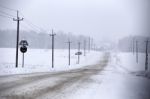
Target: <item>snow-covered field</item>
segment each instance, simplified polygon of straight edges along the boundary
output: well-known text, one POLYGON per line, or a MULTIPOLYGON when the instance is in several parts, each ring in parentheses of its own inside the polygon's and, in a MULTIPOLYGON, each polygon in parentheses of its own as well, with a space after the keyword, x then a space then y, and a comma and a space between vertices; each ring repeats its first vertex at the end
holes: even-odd
MULTIPOLYGON (((95 97, 103 97, 103 99, 150 99, 150 78, 149 80, 150 74, 149 77, 145 77, 145 73, 149 73, 150 73, 150 69, 146 72, 145 71, 145 54, 143 53, 139 53, 139 61, 137 64, 135 57, 136 56, 131 53, 125 53, 121 52, 115 53, 113 52, 111 55, 111 59, 108 65, 102 73, 105 76, 98 76, 94 79, 97 79, 98 81, 98 77, 103 77, 101 78, 103 79, 101 85, 102 86, 98 86, 95 88, 99 89, 95 92, 98 93, 94 96, 95 98, 93 99, 98 99, 95 97)), ((150 61, 149 62, 149 69, 150 67, 150 61)), ((150 59, 150 55, 149 58, 150 59)))
MULTIPOLYGON (((92 52, 88 53, 86 57, 81 56, 81 64, 76 64, 77 60, 77 56, 73 55, 76 51, 72 49, 71 60, 71 67, 68 66, 68 61, 67 50, 56 50, 55 55, 55 67, 53 70, 51 67, 51 50, 37 50, 31 49, 25 54, 26 60, 24 69, 21 66, 21 60, 18 60, 20 64, 19 69, 15 68, 14 62, 15 54, 14 56, 15 50, 13 49, 0 49, 3 51, 0 62, 1 64, 1 68, 0 72, 2 72, 1 75, 7 74, 18 73, 44 72, 47 73, 40 73, 25 75, 4 76, 0 76, 0 98, 5 99, 53 99, 95 99, 150 99, 150 77, 145 77, 145 53, 139 53, 139 61, 137 64, 135 57, 132 53, 112 52, 107 53, 97 52, 92 52), (10 51, 7 53, 5 52, 10 51)), ((21 54, 19 54, 20 58, 21 59, 21 54)), ((150 69, 146 72, 149 73, 150 69)), ((149 66, 150 68, 150 63, 149 66)))
MULTIPOLYGON (((150 99, 150 81, 149 77, 145 77, 145 54, 143 53, 139 53, 139 61, 137 64, 135 57, 136 56, 131 53, 127 53, 119 52, 115 53, 113 52, 112 51, 110 60, 106 68, 98 75, 93 76, 90 80, 96 83, 92 85, 87 87, 86 88, 87 91, 85 93, 85 89, 82 88, 78 93, 74 93, 74 95, 70 97, 76 97, 74 98, 67 98, 70 99, 112 99, 150 99)), ((150 69, 146 72, 149 73, 150 73, 150 69)), ((150 61, 149 62, 149 69, 150 67, 150 61)), ((150 55, 149 58, 150 59, 150 55)))
MULTIPOLYGON (((138 53, 138 63, 136 60, 136 54, 131 53, 127 53, 123 52, 125 53, 121 52, 123 53, 119 52, 121 53, 113 54, 111 60, 112 58, 112 63, 110 64, 113 64, 115 66, 117 70, 121 72, 133 74, 141 76, 145 74, 149 73, 150 69, 150 60, 149 62, 150 58, 150 54, 148 57, 148 69, 149 70, 145 71, 145 53, 138 53)), ((149 75, 150 77, 150 74, 148 74, 149 75)))
POLYGON ((0 48, 0 75, 5 75, 16 74, 27 73, 44 72, 68 70, 82 67, 83 66, 94 64, 98 62, 101 56, 101 54, 100 52, 96 52, 92 51, 89 53, 87 52, 86 56, 82 55, 80 57, 80 64, 77 64, 77 55, 74 54, 78 51, 76 50, 71 50, 71 64, 69 67, 68 62, 68 50, 64 49, 64 50, 57 49, 55 50, 54 61, 54 68, 52 68, 51 50, 45 49, 28 49, 27 53, 25 53, 24 69, 23 67, 22 69, 22 54, 19 50, 19 67, 17 68, 15 68, 15 49, 7 48, 0 48))

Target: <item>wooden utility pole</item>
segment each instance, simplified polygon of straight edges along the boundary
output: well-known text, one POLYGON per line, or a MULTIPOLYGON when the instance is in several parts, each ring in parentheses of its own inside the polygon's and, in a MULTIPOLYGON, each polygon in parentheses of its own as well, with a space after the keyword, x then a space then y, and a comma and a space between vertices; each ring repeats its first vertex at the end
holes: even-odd
POLYGON ((136 39, 136 61, 138 64, 138 41, 136 39))
MULTIPOLYGON (((78 52, 80 52, 80 44, 82 43, 78 42, 78 52)), ((80 54, 78 54, 78 65, 80 62, 80 54)))
POLYGON ((148 69, 148 44, 150 41, 147 40, 146 43, 146 48, 145 55, 146 53, 145 64, 145 71, 149 70, 148 69))
POLYGON ((93 50, 93 38, 91 38, 91 50, 93 50))
POLYGON ((93 44, 93 51, 96 51, 96 44, 93 44))
POLYGON ((13 21, 17 21, 17 31, 16 44, 16 69, 18 66, 18 53, 19 41, 19 29, 20 21, 24 20, 22 19, 24 18, 20 18, 19 15, 19 11, 17 11, 17 19, 13 18, 13 21))
POLYGON ((88 50, 90 53, 91 45, 90 47, 91 44, 91 40, 89 36, 89 43, 88 50))
POLYGON ((86 56, 86 40, 84 40, 84 56, 86 56))
POLYGON ((52 30, 52 34, 49 35, 52 36, 52 68, 54 68, 54 36, 57 35, 53 33, 53 28, 52 30))
POLYGON ((134 45, 135 39, 133 37, 132 46, 132 51, 134 56, 134 47, 135 43, 134 45))
POLYGON ((67 43, 68 43, 68 65, 70 65, 70 53, 71 43, 72 43, 69 39, 67 43))

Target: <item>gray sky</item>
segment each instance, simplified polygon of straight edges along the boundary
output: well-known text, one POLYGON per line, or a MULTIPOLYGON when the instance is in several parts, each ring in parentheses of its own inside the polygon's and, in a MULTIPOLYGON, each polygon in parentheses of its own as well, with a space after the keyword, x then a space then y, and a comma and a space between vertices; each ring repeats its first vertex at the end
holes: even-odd
MULTIPOLYGON (((0 4, 6 6, 10 8, 17 9, 22 12, 25 17, 33 23, 40 27, 44 28, 48 33, 53 27, 55 31, 57 31, 61 30, 67 33, 71 32, 78 35, 79 34, 88 35, 93 37, 98 40, 115 40, 121 37, 131 35, 144 35, 148 34, 148 31, 146 27, 147 26, 146 22, 148 21, 147 17, 147 13, 149 5, 149 0, 0 0, 0 4)), ((1 24, 0 25, 0 29, 16 29, 16 22, 10 20, 5 18, 0 17, 1 24)), ((21 25, 21 29, 31 29, 25 22, 21 22, 22 26, 21 25)), ((5 11, 13 15, 16 15, 16 13, 12 11, 6 10, 2 8, 0 8, 1 11, 5 11)))

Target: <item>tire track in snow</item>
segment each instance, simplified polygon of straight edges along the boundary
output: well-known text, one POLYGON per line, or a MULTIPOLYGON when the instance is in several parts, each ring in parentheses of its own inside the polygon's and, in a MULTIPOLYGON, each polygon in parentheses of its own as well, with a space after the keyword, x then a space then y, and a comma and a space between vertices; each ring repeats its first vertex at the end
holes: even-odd
MULTIPOLYGON (((38 88, 31 93, 24 93, 17 95, 17 93, 13 94, 14 93, 9 94, 5 94, 5 95, 0 94, 0 95, 4 97, 1 98, 8 99, 33 99, 37 98, 42 97, 46 95, 47 97, 47 95, 51 97, 58 97, 60 92, 61 93, 65 91, 64 90, 69 88, 75 84, 77 84, 77 83, 82 85, 84 81, 85 82, 92 76, 97 74, 101 71, 102 71, 105 66, 107 65, 109 56, 108 57, 104 57, 104 60, 99 63, 101 64, 90 66, 88 66, 78 69, 64 72, 54 73, 55 74, 51 73, 43 74, 36 76, 35 74, 33 77, 31 73, 31 76, 27 77, 29 75, 25 76, 22 76, 24 77, 18 80, 6 83, 3 87, 0 87, 0 93, 6 92, 11 89, 14 89, 14 91, 17 87, 19 90, 23 90, 20 88, 23 86, 29 87, 27 86, 33 83, 34 84, 39 81, 41 81, 45 79, 49 79, 53 77, 60 79, 58 80, 60 81, 56 83, 52 86, 53 85, 49 85, 46 87, 40 88, 41 85, 38 85, 39 89, 38 88)), ((72 88, 71 90, 73 90, 72 88)), ((47 83, 48 85, 48 82, 47 83)))

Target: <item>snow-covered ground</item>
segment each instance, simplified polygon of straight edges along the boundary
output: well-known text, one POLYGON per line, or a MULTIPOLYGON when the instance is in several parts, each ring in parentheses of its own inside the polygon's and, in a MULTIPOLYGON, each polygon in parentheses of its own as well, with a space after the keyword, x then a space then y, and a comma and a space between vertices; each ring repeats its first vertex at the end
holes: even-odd
POLYGON ((68 62, 68 50, 64 49, 65 50, 57 49, 55 50, 54 54, 54 68, 52 68, 51 58, 52 58, 51 54, 51 50, 45 49, 28 49, 27 53, 24 54, 25 58, 24 63, 24 68, 22 68, 22 54, 19 50, 19 68, 15 68, 15 52, 16 50, 12 48, 0 48, 0 75, 20 74, 27 73, 44 72, 60 71, 64 70, 68 70, 83 67, 81 66, 85 66, 97 63, 102 55, 101 54, 100 52, 96 52, 92 51, 89 53, 87 52, 86 56, 82 55, 80 57, 80 64, 77 64, 77 55, 74 54, 78 51, 76 50, 71 50, 71 64, 69 67, 68 62))
MULTIPOLYGON (((70 99, 101 99, 99 98, 104 99, 150 99, 150 79, 146 77, 145 78, 144 72, 145 74, 145 54, 143 53, 139 53, 139 61, 137 64, 135 57, 136 56, 131 53, 123 53, 119 52, 121 53, 111 53, 111 57, 109 62, 106 68, 98 75, 93 76, 90 80, 96 83, 92 85, 85 88, 86 89, 80 88, 78 92, 73 94, 72 98, 67 98, 70 99), (87 90, 85 93, 85 89, 87 90)), ((150 60, 149 62, 149 69, 150 67, 150 60)), ((149 71, 147 72, 150 72, 150 68, 149 71)))
MULTIPOLYGON (((136 55, 132 53, 129 53, 119 52, 117 53, 112 53, 111 55, 111 59, 108 65, 105 69, 102 74, 104 75, 103 78, 103 80, 101 84, 96 92, 97 93, 95 97, 94 99, 98 99, 96 97, 103 97, 103 99, 150 99, 150 78, 149 80, 150 74, 149 77, 145 77, 145 73, 149 73, 148 74, 150 73, 150 60, 149 62, 149 70, 146 72, 145 71, 145 55, 144 53, 140 53, 138 54, 139 58, 138 63, 136 61, 136 55)), ((101 77, 99 76, 96 77, 96 79, 98 79, 97 77, 101 77)), ((149 58, 150 59, 150 55, 149 58)))
MULTIPOLYGON (((40 68, 42 72, 47 71, 54 71, 52 72, 24 75, 4 76, 0 76, 0 98, 5 99, 63 99, 119 99, 150 99, 150 81, 149 77, 145 77, 145 57, 144 53, 139 53, 139 61, 140 62, 136 63, 135 56, 131 53, 111 52, 107 53, 93 52, 89 53, 86 57, 82 56, 81 59, 81 64, 79 65, 76 64, 77 58, 74 54, 75 52, 72 51, 72 65, 69 67, 63 60, 67 59, 66 50, 56 50, 56 60, 60 60, 59 63, 55 63, 55 70, 49 68, 49 60, 47 60, 43 57, 51 58, 51 52, 47 50, 36 50, 34 51, 28 51, 33 53, 30 55, 26 54, 26 57, 33 57, 26 60, 25 70, 29 71, 34 72, 40 71, 40 70, 36 68, 40 68), (36 60, 36 57, 41 58, 36 60), (48 52, 50 55, 47 55, 48 52)), ((12 56, 11 53, 3 53, 0 55, 10 55, 10 60, 5 60, 8 58, 1 60, 1 64, 2 70, 0 71, 4 71, 4 69, 16 70, 12 64, 13 60, 11 60, 12 56), (5 64, 10 63, 10 66, 5 64)), ((21 64, 19 68, 21 70, 21 64)), ((147 74, 150 70, 150 68, 147 72, 147 74)), ((23 71, 19 71, 19 73, 23 71)), ((6 74, 8 73, 3 73, 6 74)))
MULTIPOLYGON (((150 99, 150 79, 146 77, 145 78, 144 72, 145 74, 145 55, 144 53, 140 53, 139 56, 139 61, 137 64, 135 57, 136 56, 131 53, 125 53, 121 52, 115 53, 113 52, 112 51, 110 60, 105 69, 97 75, 92 76, 90 79, 91 82, 96 83, 89 86, 83 86, 83 88, 79 88, 79 91, 75 93, 74 93, 68 98, 67 99, 109 99, 150 99)), ((149 70, 148 72, 150 72, 150 68, 149 70)), ((150 67, 150 63, 149 66, 150 67)))
POLYGON ((139 76, 145 76, 145 74, 148 74, 149 78, 150 76, 149 72, 150 70, 150 60, 149 62, 150 58, 150 54, 148 57, 148 69, 149 70, 145 71, 145 57, 146 57, 145 53, 138 53, 138 62, 136 59, 136 54, 131 53, 127 53, 123 52, 125 53, 121 52, 123 53, 119 52, 121 53, 113 54, 111 60, 112 58, 112 62, 111 64, 113 63, 117 70, 121 72, 133 74, 139 76))

